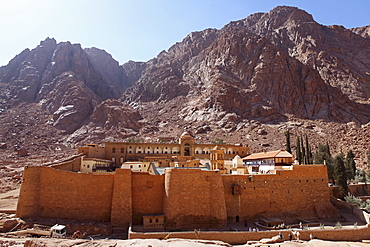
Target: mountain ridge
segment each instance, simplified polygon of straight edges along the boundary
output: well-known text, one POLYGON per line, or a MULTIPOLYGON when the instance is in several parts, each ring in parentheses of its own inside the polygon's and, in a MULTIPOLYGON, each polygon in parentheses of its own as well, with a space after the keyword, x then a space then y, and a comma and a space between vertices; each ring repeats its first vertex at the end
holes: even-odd
MULTIPOLYGON (((307 135, 313 139, 313 146, 328 141, 338 153, 340 148, 339 140, 358 155, 364 155, 369 137, 370 103, 370 53, 369 26, 349 29, 339 26, 325 26, 316 22, 310 14, 295 7, 279 6, 266 13, 256 13, 238 21, 232 21, 220 29, 207 29, 191 33, 182 40, 146 62, 129 61, 121 65, 106 51, 96 48, 82 48, 80 44, 65 42, 57 43, 55 39, 48 38, 33 50, 25 49, 5 66, 0 67, 0 116, 3 122, 0 141, 14 145, 25 146, 22 140, 36 144, 29 151, 36 151, 46 143, 52 148, 71 147, 89 142, 124 141, 130 138, 145 138, 152 141, 164 136, 176 136, 187 130, 199 136, 198 142, 210 142, 216 135, 228 142, 248 144, 257 151, 268 148, 280 149, 284 147, 284 131, 289 130, 298 135, 307 135), (31 119, 36 112, 41 115, 37 121, 27 121, 45 131, 45 137, 30 140, 26 135, 31 130, 30 126, 21 127, 10 124, 15 111, 19 111, 22 118, 31 119), (14 139, 12 133, 19 133, 19 140, 14 139)), ((33 128, 35 138, 44 135, 33 128)), ((360 163, 364 165, 364 158, 359 158, 360 163)), ((10 155, 13 149, 8 149, 10 155)))

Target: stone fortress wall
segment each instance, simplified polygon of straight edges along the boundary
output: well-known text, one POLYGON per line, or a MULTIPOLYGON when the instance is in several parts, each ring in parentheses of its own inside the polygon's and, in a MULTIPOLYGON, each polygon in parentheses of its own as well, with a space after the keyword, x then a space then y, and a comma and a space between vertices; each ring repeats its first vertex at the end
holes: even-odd
MULTIPOLYGON (((294 165, 291 170, 277 170, 276 174, 264 175, 222 175, 217 171, 202 171, 198 169, 166 169, 165 175, 151 175, 144 173, 137 173, 127 169, 118 169, 111 173, 93 173, 87 174, 57 169, 53 167, 39 166, 25 168, 18 204, 17 215, 22 218, 33 217, 71 219, 104 222, 111 222, 112 226, 127 227, 131 224, 142 224, 142 214, 161 214, 165 216, 166 229, 223 228, 227 226, 227 221, 241 221, 253 218, 261 213, 280 215, 291 213, 302 217, 316 215, 320 217, 326 216, 321 209, 329 206, 330 202, 326 167, 322 165, 294 165)), ((77 158, 71 161, 71 166, 75 162, 77 158)))
POLYGON ((311 217, 316 215, 322 218, 328 217, 331 215, 325 215, 325 209, 329 206, 330 196, 328 188, 327 169, 325 165, 294 165, 292 170, 277 170, 276 174, 272 175, 223 175, 222 178, 225 191, 225 200, 227 208, 227 214, 229 221, 235 221, 238 217, 241 221, 247 219, 252 219, 258 215, 262 214, 283 217, 284 213, 289 212, 291 219, 295 216, 304 217, 311 217))
POLYGON ((93 175, 55 169, 55 168, 43 166, 37 166, 35 167, 29 167, 25 168, 18 204, 17 214, 22 217, 60 218, 69 219, 99 221, 110 221, 115 174, 93 175))

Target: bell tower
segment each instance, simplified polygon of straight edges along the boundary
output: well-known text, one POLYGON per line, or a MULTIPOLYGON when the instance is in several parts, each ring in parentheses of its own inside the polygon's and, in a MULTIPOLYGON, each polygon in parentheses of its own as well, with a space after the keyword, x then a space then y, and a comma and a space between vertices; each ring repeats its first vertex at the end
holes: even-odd
POLYGON ((180 155, 183 156, 194 156, 194 137, 191 136, 188 132, 184 132, 180 137, 179 141, 180 147, 181 145, 180 155))
POLYGON ((220 170, 221 174, 225 174, 226 172, 226 170, 224 164, 224 151, 223 149, 219 149, 217 145, 216 147, 211 150, 210 151, 210 157, 211 169, 214 170, 220 170))

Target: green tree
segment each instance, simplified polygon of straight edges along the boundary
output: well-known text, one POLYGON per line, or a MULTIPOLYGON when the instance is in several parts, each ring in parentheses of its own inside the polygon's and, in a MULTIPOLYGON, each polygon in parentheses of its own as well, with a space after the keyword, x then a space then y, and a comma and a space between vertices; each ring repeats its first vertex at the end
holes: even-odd
POLYGON ((356 174, 356 164, 354 158, 355 157, 352 150, 349 150, 346 157, 345 162, 346 170, 347 174, 347 178, 350 179, 354 179, 354 178, 356 174))
POLYGON ((289 129, 288 132, 287 130, 285 134, 286 138, 286 151, 290 153, 292 153, 291 149, 290 138, 290 134, 289 129))
POLYGON ((328 142, 326 142, 326 149, 327 153, 331 156, 330 148, 328 142))
POLYGON ((305 147, 304 145, 302 135, 300 138, 300 143, 301 141, 300 145, 302 154, 302 162, 303 164, 307 164, 306 161, 306 152, 305 147))
POLYGON ((348 194, 347 178, 345 166, 343 158, 343 154, 341 153, 335 157, 334 164, 334 175, 337 186, 338 185, 342 195, 342 198, 348 194))
POLYGON ((296 157, 300 165, 301 163, 302 165, 302 157, 301 148, 301 144, 299 136, 297 136, 296 145, 296 157))
POLYGON ((211 142, 214 144, 225 144, 223 139, 219 138, 217 138, 213 141, 211 142))
POLYGON ((308 137, 309 136, 305 135, 305 139, 306 153, 306 164, 312 164, 313 162, 313 158, 311 148, 309 144, 308 137))
POLYGON ((323 164, 325 161, 328 171, 328 178, 334 182, 335 182, 334 177, 334 170, 333 159, 330 153, 330 149, 328 143, 325 145, 319 144, 319 146, 315 154, 314 159, 314 163, 319 164, 323 164))

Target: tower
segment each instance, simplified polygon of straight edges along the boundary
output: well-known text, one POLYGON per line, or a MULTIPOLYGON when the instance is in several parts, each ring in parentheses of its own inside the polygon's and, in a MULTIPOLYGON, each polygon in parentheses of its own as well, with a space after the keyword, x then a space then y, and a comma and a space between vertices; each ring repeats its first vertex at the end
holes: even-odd
POLYGON ((193 156, 194 154, 194 137, 193 137, 187 132, 185 132, 180 136, 179 143, 181 147, 180 150, 180 155, 183 156, 193 156))
POLYGON ((221 174, 225 174, 226 172, 226 170, 224 166, 224 151, 223 149, 219 149, 218 146, 215 146, 210 152, 210 157, 211 169, 214 170, 220 170, 221 174))

